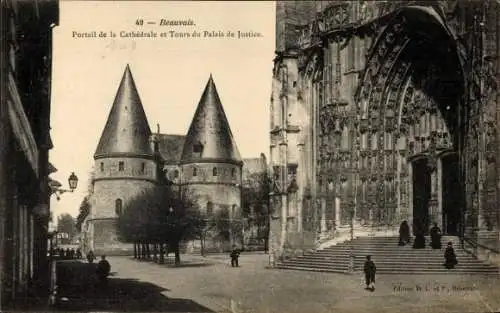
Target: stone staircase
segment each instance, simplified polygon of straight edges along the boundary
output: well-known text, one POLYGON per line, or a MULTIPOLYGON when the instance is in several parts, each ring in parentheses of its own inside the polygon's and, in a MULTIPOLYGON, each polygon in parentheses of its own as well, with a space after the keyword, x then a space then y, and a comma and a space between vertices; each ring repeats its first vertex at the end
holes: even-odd
POLYGON ((500 273, 498 267, 479 261, 459 247, 459 241, 458 237, 442 236, 442 250, 434 250, 429 247, 430 239, 426 236, 426 249, 413 249, 411 245, 403 246, 398 246, 398 237, 384 237, 362 237, 299 256, 281 261, 277 264, 277 268, 299 270, 344 273, 350 273, 349 258, 351 247, 354 258, 353 272, 362 272, 366 255, 371 255, 377 267, 377 273, 396 274, 444 274, 448 273, 496 275, 500 273), (442 265, 444 261, 444 250, 448 241, 453 242, 459 264, 454 269, 448 270, 442 265))

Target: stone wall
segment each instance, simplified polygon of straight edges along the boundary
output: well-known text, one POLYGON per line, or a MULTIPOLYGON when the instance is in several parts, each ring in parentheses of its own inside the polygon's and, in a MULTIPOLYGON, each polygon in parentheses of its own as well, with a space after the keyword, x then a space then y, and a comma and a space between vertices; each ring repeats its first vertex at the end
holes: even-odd
POLYGON ((91 218, 102 218, 117 217, 117 200, 120 199, 122 204, 121 205, 122 209, 125 209, 127 203, 143 191, 154 187, 154 183, 150 181, 138 180, 132 180, 121 179, 117 180, 106 180, 96 181, 94 187, 94 193, 92 196, 91 218))
POLYGON ((89 220, 88 223, 92 225, 90 225, 91 232, 90 234, 93 239, 93 250, 96 257, 103 254, 108 255, 133 255, 133 244, 124 243, 120 242, 116 230, 116 219, 98 219, 96 220, 89 220))
POLYGON ((235 204, 239 211, 241 204, 241 167, 237 165, 218 163, 202 163, 198 164, 187 164, 182 166, 182 181, 181 185, 184 190, 193 194, 201 209, 205 214, 208 202, 212 202, 214 206, 214 210, 220 209, 224 205, 230 208, 235 204))

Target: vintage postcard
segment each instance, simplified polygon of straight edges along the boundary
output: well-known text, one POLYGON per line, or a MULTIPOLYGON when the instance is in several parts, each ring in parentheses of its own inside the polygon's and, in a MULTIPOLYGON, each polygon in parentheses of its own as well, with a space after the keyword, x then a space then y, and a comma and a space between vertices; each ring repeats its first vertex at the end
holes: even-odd
POLYGON ((214 312, 229 313, 342 312, 500 312, 500 0, 410 1, 134 1, 2 0, 2 87, 0 109, 0 307, 3 312, 214 312))

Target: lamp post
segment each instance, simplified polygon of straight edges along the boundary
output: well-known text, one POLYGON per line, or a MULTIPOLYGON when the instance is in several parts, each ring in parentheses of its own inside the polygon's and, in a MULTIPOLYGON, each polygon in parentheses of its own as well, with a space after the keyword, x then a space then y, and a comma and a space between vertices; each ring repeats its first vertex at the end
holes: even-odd
POLYGON ((68 181, 69 189, 65 189, 57 187, 51 187, 52 192, 50 193, 56 195, 56 198, 59 202, 60 198, 60 195, 67 192, 75 192, 73 191, 77 188, 78 182, 78 177, 74 174, 76 173, 72 172, 68 179, 68 181))
MULTIPOLYGON (((50 243, 50 249, 49 257, 50 271, 49 276, 50 274, 49 282, 50 280, 50 285, 49 304, 53 305, 56 303, 57 291, 56 265, 53 250, 54 249, 53 240, 56 239, 55 246, 58 244, 57 240, 59 235, 57 229, 49 233, 50 243)), ((77 188, 78 182, 78 178, 73 171, 68 179, 68 184, 70 189, 63 189, 58 186, 49 186, 50 190, 50 195, 56 195, 56 198, 59 202, 60 198, 60 195, 66 192, 73 192, 77 188)))

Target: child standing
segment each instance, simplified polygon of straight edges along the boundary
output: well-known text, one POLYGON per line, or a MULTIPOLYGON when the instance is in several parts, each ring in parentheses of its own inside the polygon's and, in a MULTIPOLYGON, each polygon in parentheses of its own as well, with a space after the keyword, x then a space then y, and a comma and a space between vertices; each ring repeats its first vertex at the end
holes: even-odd
POLYGON ((374 263, 371 259, 371 255, 368 255, 364 264, 365 281, 366 285, 366 289, 369 290, 374 291, 375 289, 375 281, 376 267, 374 263))

